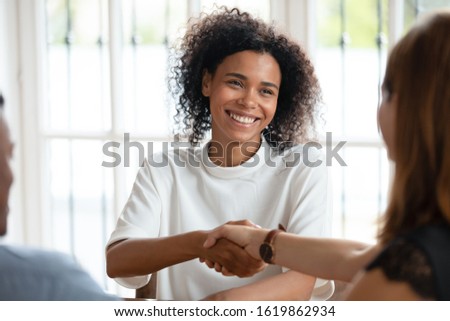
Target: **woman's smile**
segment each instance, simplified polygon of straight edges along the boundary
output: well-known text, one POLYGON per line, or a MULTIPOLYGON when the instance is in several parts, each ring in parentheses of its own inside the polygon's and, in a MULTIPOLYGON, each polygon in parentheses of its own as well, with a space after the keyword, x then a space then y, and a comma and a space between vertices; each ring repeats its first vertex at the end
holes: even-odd
POLYGON ((242 126, 247 127, 253 126, 260 119, 257 117, 253 116, 234 111, 226 111, 226 112, 231 119, 235 122, 242 126))

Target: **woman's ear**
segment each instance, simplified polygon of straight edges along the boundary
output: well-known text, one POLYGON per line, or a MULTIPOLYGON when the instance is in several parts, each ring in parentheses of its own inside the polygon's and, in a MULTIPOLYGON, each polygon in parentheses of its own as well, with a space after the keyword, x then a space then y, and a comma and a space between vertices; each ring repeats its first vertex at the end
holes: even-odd
POLYGON ((208 97, 210 96, 211 84, 211 82, 212 78, 210 73, 206 70, 205 69, 203 73, 202 84, 202 92, 203 96, 208 97))

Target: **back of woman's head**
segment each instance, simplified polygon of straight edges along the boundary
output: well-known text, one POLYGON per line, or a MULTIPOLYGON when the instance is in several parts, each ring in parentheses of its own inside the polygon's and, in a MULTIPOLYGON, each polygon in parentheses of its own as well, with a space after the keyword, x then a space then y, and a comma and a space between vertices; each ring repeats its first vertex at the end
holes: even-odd
POLYGON ((442 11, 430 15, 413 28, 393 49, 390 55, 385 77, 384 87, 390 97, 396 96, 395 146, 392 155, 396 165, 390 205, 387 212, 385 226, 381 234, 382 241, 388 241, 398 234, 431 222, 445 221, 450 225, 450 58, 450 11, 442 11))

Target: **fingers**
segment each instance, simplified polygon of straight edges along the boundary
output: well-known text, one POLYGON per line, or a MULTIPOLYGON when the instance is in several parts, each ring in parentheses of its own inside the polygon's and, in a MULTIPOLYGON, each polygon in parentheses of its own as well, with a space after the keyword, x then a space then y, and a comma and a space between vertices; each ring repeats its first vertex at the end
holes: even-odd
MULTIPOLYGON (((236 275, 236 274, 229 271, 226 267, 219 264, 220 263, 215 263, 208 260, 203 259, 201 262, 206 264, 210 269, 214 269, 216 272, 220 273, 224 276, 233 276, 244 277, 241 275, 242 276, 236 275)), ((266 265, 264 264, 263 264, 259 267, 254 269, 255 272, 248 275, 246 276, 251 276, 263 270, 265 270, 264 269, 266 265)))
POLYGON ((202 264, 203 263, 205 263, 210 269, 214 269, 216 272, 220 273, 225 276, 249 277, 264 270, 267 265, 267 264, 263 262, 258 262, 251 271, 250 267, 249 269, 250 270, 245 273, 239 273, 241 274, 237 275, 234 273, 229 271, 226 267, 219 264, 220 263, 215 263, 208 260, 203 260, 202 264))
POLYGON ((207 238, 203 244, 203 247, 206 248, 210 248, 214 246, 219 238, 221 238, 221 237, 220 233, 212 231, 207 237, 207 238))
POLYGON ((238 232, 237 228, 230 228, 230 226, 243 226, 255 228, 262 228, 260 226, 247 219, 243 219, 245 220, 230 221, 223 225, 218 227, 210 232, 207 237, 203 245, 203 247, 207 248, 211 248, 216 244, 219 239, 223 238, 227 238, 243 247, 246 245, 242 233, 238 232))
POLYGON ((226 267, 222 267, 222 272, 221 270, 222 275, 227 276, 234 276, 236 275, 232 273, 227 270, 226 267))
POLYGON ((207 248, 211 248, 212 247, 216 244, 218 240, 223 238, 227 238, 228 232, 228 228, 225 223, 225 225, 220 226, 210 232, 207 237, 203 245, 203 247, 207 248))
POLYGON ((243 219, 245 220, 234 221, 230 221, 225 224, 232 225, 240 225, 252 227, 258 228, 262 227, 258 225, 247 219, 243 219))
POLYGON ((213 269, 217 272, 227 276, 235 275, 239 277, 249 277, 259 272, 265 268, 266 264, 259 259, 252 258, 246 251, 246 250, 224 238, 218 240, 216 246, 207 250, 205 253, 206 257, 203 261, 208 267, 213 269))
POLYGON ((200 262, 205 264, 210 268, 214 268, 215 263, 210 260, 202 258, 201 260, 200 258, 200 262))
POLYGON ((215 269, 216 271, 221 273, 226 276, 234 276, 234 274, 230 272, 224 267, 218 263, 213 262, 210 260, 203 258, 199 258, 200 263, 204 263, 206 265, 211 269, 215 269))
POLYGON ((256 261, 246 265, 246 270, 237 270, 236 272, 232 272, 228 270, 226 266, 220 266, 217 262, 214 266, 214 270, 219 273, 220 273, 225 276, 236 276, 242 278, 246 277, 250 277, 264 270, 267 265, 267 264, 262 261, 256 261))

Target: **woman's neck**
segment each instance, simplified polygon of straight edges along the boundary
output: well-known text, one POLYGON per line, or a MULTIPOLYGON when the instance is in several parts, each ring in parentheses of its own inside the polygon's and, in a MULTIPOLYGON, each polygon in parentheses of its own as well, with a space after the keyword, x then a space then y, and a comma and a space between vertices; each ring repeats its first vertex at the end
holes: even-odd
POLYGON ((235 141, 225 144, 218 141, 211 140, 209 144, 208 151, 208 155, 210 159, 215 165, 225 167, 231 167, 238 166, 243 163, 244 163, 254 156, 259 149, 262 141, 251 141, 243 143, 235 141))

